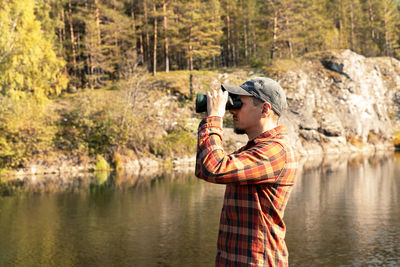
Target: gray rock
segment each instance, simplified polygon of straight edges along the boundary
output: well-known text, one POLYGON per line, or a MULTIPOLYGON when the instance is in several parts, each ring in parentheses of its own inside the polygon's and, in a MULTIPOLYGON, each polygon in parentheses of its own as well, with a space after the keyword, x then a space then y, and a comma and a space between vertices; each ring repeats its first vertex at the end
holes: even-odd
POLYGON ((366 153, 383 148, 388 149, 393 147, 390 142, 394 132, 400 129, 399 117, 392 114, 399 114, 400 100, 400 61, 393 58, 367 58, 348 50, 337 52, 329 52, 323 56, 310 59, 303 64, 282 74, 278 80, 287 93, 288 99, 288 110, 280 120, 286 126, 299 154, 336 153, 362 151, 366 153), (355 145, 347 140, 361 143, 355 145), (373 138, 373 144, 369 143, 373 138))

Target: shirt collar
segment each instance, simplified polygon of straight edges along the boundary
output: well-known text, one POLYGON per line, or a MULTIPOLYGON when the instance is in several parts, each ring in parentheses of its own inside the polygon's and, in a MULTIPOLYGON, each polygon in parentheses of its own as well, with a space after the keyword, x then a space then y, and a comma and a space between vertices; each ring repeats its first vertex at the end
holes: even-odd
POLYGON ((253 142, 256 144, 260 142, 275 138, 277 135, 286 134, 286 127, 282 125, 280 125, 263 133, 257 137, 251 140, 249 140, 249 142, 253 142))

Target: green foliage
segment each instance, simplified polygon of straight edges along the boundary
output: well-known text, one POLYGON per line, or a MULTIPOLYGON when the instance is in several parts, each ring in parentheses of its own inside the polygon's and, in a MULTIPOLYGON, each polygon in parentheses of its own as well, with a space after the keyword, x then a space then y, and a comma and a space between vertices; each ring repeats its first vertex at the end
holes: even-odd
POLYGON ((95 175, 94 179, 95 177, 95 186, 100 186, 106 183, 109 177, 110 173, 111 172, 103 171, 96 171, 95 175))
POLYGON ((165 157, 170 157, 176 155, 185 155, 192 154, 195 152, 197 141, 193 134, 183 129, 175 129, 170 132, 165 137, 159 138, 152 142, 150 146, 150 151, 155 155, 165 157))
MULTIPOLYGON (((92 156, 99 154, 106 155, 111 155, 116 148, 126 148, 136 150, 140 147, 142 150, 146 150, 146 145, 153 136, 154 122, 151 115, 156 111, 149 101, 154 101, 156 96, 152 96, 152 92, 143 93, 146 87, 146 82, 139 83, 146 76, 135 77, 134 71, 125 71, 126 77, 117 85, 119 89, 109 90, 89 90, 85 92, 80 92, 72 99, 68 101, 68 108, 63 109, 58 125, 58 131, 55 143, 59 150, 76 151, 88 154, 92 156), (145 121, 147 127, 143 127, 145 121)), ((137 73, 142 74, 138 70, 137 73)))
POLYGON ((110 170, 110 166, 107 161, 106 161, 102 155, 98 154, 97 153, 96 159, 96 163, 95 170, 99 170, 103 171, 106 170, 110 170))
POLYGON ((62 150, 83 152, 93 156, 97 154, 105 154, 111 152, 112 146, 115 146, 119 140, 118 136, 120 132, 118 125, 112 116, 114 106, 108 96, 110 92, 104 92, 101 94, 95 94, 92 90, 78 94, 78 96, 73 102, 71 107, 61 114, 61 118, 58 124, 58 130, 55 141, 56 146, 62 150))
POLYGON ((265 65, 265 59, 264 61, 263 57, 259 57, 255 55, 252 55, 250 58, 250 66, 254 68, 260 68, 265 65))

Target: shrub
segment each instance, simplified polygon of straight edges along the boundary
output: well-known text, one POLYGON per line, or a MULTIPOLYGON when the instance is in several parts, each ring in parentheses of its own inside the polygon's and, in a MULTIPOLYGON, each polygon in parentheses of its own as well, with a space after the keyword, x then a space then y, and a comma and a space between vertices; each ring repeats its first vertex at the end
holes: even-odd
POLYGON ((400 149, 400 131, 395 133, 393 138, 392 141, 394 145, 397 148, 395 149, 400 149))
POLYGON ((0 96, 0 168, 11 167, 22 167, 24 164, 35 156, 39 156, 46 153, 52 145, 52 141, 56 133, 56 129, 53 124, 56 118, 53 112, 49 112, 48 102, 43 99, 39 100, 32 97, 29 93, 16 92, 7 96, 0 96))
POLYGON ((370 131, 371 132, 369 132, 367 137, 368 143, 373 144, 375 145, 379 143, 381 139, 381 136, 380 135, 370 131))
POLYGON ((94 92, 90 91, 79 94, 75 100, 73 100, 70 109, 63 112, 58 123, 58 130, 55 141, 58 149, 62 150, 75 151, 88 154, 92 156, 99 154, 107 154, 111 152, 113 146, 117 146, 121 131, 119 128, 120 124, 117 118, 112 114, 115 110, 116 106, 112 103, 116 97, 110 97, 110 92, 94 92))
POLYGON ((95 170, 102 170, 102 171, 106 170, 110 170, 110 166, 106 160, 105 160, 103 156, 98 154, 97 157, 96 165, 95 170))
POLYGON ((167 157, 174 155, 182 155, 193 154, 196 149, 197 140, 193 134, 183 129, 173 129, 167 136, 160 138, 156 139, 150 146, 150 151, 154 154, 158 156, 167 157))
POLYGON ((98 154, 105 155, 112 155, 116 150, 126 148, 136 151, 146 151, 153 138, 156 125, 154 113, 159 111, 150 102, 160 95, 151 96, 150 91, 145 99, 139 98, 135 100, 129 91, 124 89, 118 90, 99 90, 82 92, 78 94, 71 100, 70 107, 64 110, 58 123, 58 130, 55 141, 57 148, 61 150, 74 151, 94 156, 98 154))
POLYGON ((362 148, 364 145, 363 141, 362 141, 361 137, 359 137, 353 134, 349 134, 351 135, 348 135, 346 139, 347 139, 347 142, 354 146, 358 148, 362 148))

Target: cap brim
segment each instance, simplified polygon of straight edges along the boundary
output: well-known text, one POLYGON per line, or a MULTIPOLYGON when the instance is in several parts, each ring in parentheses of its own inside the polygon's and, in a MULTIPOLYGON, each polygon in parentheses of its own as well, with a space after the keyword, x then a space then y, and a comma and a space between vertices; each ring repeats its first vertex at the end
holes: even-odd
POLYGON ((236 86, 224 84, 222 84, 221 87, 227 91, 232 94, 241 95, 252 96, 252 94, 251 94, 241 87, 240 86, 236 86))

